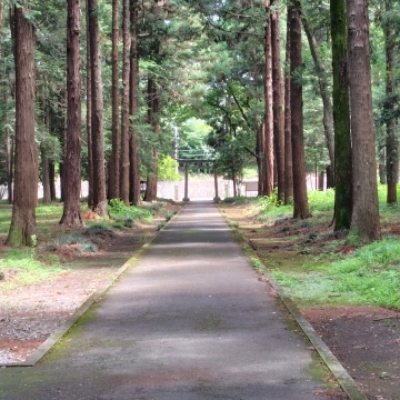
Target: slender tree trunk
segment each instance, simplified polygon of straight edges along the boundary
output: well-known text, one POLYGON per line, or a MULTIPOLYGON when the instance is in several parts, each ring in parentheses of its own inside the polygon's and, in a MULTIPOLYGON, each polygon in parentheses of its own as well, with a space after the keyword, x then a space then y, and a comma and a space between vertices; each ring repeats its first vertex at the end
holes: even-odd
MULTIPOLYGON (((157 121, 156 116, 159 110, 159 95, 154 78, 149 77, 148 82, 148 123, 152 126, 152 130, 156 138, 159 134, 159 125, 157 121)), ((158 150, 155 146, 152 150, 152 158, 151 169, 148 173, 146 191, 144 200, 150 202, 155 200, 157 196, 158 168, 158 150)))
POLYGON ((129 205, 130 169, 129 124, 130 109, 129 107, 130 95, 130 49, 131 45, 130 28, 130 0, 123 0, 123 87, 122 104, 121 127, 121 155, 120 178, 120 195, 121 199, 125 204, 129 205))
POLYGON ((285 187, 284 192, 285 196, 284 203, 287 205, 292 203, 293 199, 293 160, 292 155, 291 132, 291 121, 290 88, 291 83, 290 72, 290 26, 291 16, 290 14, 292 9, 288 6, 287 15, 287 29, 286 52, 286 64, 284 86, 285 84, 285 91, 284 100, 285 104, 284 119, 285 163, 284 172, 285 170, 285 187))
POLYGON ((302 52, 301 29, 300 19, 298 11, 298 0, 294 0, 294 4, 288 7, 293 7, 290 13, 291 18, 290 23, 290 58, 291 86, 290 90, 291 96, 291 133, 293 165, 294 199, 294 209, 293 218, 305 219, 310 217, 307 194, 305 166, 304 147, 303 130, 302 87, 294 80, 294 74, 298 69, 302 68, 302 52))
MULTIPOLYGON (((318 45, 307 17, 302 9, 300 1, 298 3, 300 16, 308 41, 318 78, 319 84, 319 90, 323 105, 323 119, 324 131, 329 157, 331 165, 334 167, 335 158, 334 153, 334 135, 333 112, 332 103, 331 103, 329 86, 324 66, 319 52, 318 45)), ((336 3, 342 0, 335 0, 330 3, 336 3)))
MULTIPOLYGON (((272 69, 273 91, 273 103, 274 141, 276 160, 277 179, 278 189, 278 201, 284 202, 285 196, 285 169, 284 124, 284 118, 283 109, 284 105, 283 86, 281 68, 280 45, 280 21, 278 8, 272 11, 271 18, 271 33, 272 55, 272 69)), ((272 0, 270 5, 274 5, 278 0, 272 0)))
POLYGON ((46 148, 44 146, 40 146, 41 159, 42 173, 42 177, 43 199, 43 204, 48 204, 51 202, 50 185, 48 161, 46 148))
POLYGON ((120 198, 119 186, 120 174, 120 153, 119 110, 120 103, 119 96, 119 51, 118 47, 119 37, 119 0, 112 0, 112 52, 111 56, 112 60, 112 86, 111 90, 112 104, 112 111, 111 144, 112 145, 109 172, 108 189, 109 199, 120 198))
POLYGON ((352 141, 353 145, 353 209, 351 227, 352 233, 360 242, 365 243, 381 238, 377 188, 377 170, 375 154, 375 142, 371 86, 368 5, 367 0, 347 0, 348 31, 349 49, 349 69, 352 141))
POLYGON ((264 150, 265 145, 264 144, 264 124, 261 124, 257 132, 257 148, 256 146, 258 156, 257 160, 258 166, 258 195, 261 196, 265 195, 265 184, 266 180, 265 173, 265 163, 264 159, 265 155, 264 150))
POLYGON ((80 157, 81 147, 81 87, 80 64, 80 0, 68 0, 67 33, 67 94, 68 98, 67 107, 67 140, 66 151, 64 159, 65 173, 65 193, 63 214, 60 223, 69 226, 78 225, 82 225, 80 208, 81 168, 81 161, 80 157))
POLYGON ((273 174, 274 170, 274 151, 273 112, 272 67, 271 31, 271 16, 269 0, 266 3, 266 16, 267 14, 266 22, 267 22, 265 30, 265 66, 264 83, 265 103, 264 126, 264 151, 265 173, 265 186, 264 184, 265 195, 269 196, 272 194, 274 186, 274 178, 273 174))
POLYGON ((52 161, 50 161, 48 166, 49 172, 49 178, 50 194, 51 202, 56 201, 56 191, 55 180, 56 176, 55 171, 55 163, 52 161))
POLYGON ((139 160, 139 145, 136 125, 138 116, 138 65, 137 36, 138 10, 137 5, 137 0, 131 0, 130 5, 131 37, 130 79, 130 88, 129 92, 130 102, 130 136, 129 140, 130 172, 130 200, 135 207, 140 201, 140 183, 139 160))
MULTIPOLYGON (((392 23, 387 21, 384 30, 385 39, 386 61, 386 99, 384 107, 387 116, 386 125, 387 138, 386 141, 386 151, 387 157, 386 161, 387 181, 387 203, 397 203, 397 185, 399 177, 398 168, 399 170, 399 143, 395 128, 396 124, 393 115, 395 108, 396 84, 395 85, 396 57, 396 52, 397 48, 395 40, 395 31, 392 23)), ((388 15, 393 12, 393 0, 385 0, 385 11, 388 15)))
POLYGON ((335 187, 336 185, 334 210, 335 218, 334 230, 350 229, 352 213, 352 149, 350 127, 349 83, 348 77, 347 50, 347 28, 345 0, 330 1, 331 21, 332 53, 333 87, 333 109, 335 136, 335 187))
POLYGON ((92 103, 91 86, 92 88, 91 61, 90 39, 89 20, 90 13, 89 6, 89 0, 86 0, 86 128, 87 134, 88 168, 88 206, 93 208, 94 202, 94 176, 93 172, 92 129, 92 103))
POLYGON ((93 209, 99 216, 107 216, 107 207, 106 184, 103 134, 103 108, 102 85, 102 79, 100 59, 100 41, 98 11, 98 0, 89 0, 89 25, 90 39, 91 73, 91 81, 92 113, 91 117, 92 137, 93 176, 93 209))
POLYGON ((15 20, 15 60, 16 82, 16 121, 15 136, 16 140, 15 157, 15 188, 11 224, 7 240, 8 244, 12 246, 31 245, 36 244, 36 226, 35 209, 37 205, 38 185, 38 150, 35 141, 35 76, 34 55, 35 37, 34 26, 25 18, 25 13, 28 8, 14 6, 13 11, 13 16, 15 20))

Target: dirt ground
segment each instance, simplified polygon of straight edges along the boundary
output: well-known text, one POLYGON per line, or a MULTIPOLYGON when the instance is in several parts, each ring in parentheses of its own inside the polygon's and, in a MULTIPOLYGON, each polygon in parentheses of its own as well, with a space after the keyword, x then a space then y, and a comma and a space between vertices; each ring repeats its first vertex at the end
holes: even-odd
MULTIPOLYGON (((314 308, 310 307, 301 309, 304 315, 369 399, 374 400, 400 400, 400 312, 386 309, 369 307, 314 308)), ((311 258, 318 253, 322 241, 312 241, 305 247, 299 246, 300 241, 304 242, 304 238, 317 233, 322 240, 328 240, 327 231, 331 230, 326 222, 310 227, 305 223, 297 226, 294 234, 301 238, 297 244, 293 246, 296 239, 289 239, 287 233, 288 228, 283 220, 278 224, 266 227, 248 210, 247 206, 221 205, 221 209, 228 220, 236 222, 240 232, 247 242, 262 260, 266 260, 267 266, 269 259, 281 266, 286 262, 303 264, 306 256, 311 258)), ((344 246, 340 251, 345 252, 353 250, 344 246)))
POLYGON ((13 276, 6 275, 6 279, 0 281, 0 363, 9 363, 23 361, 48 338, 51 333, 56 329, 93 293, 109 281, 119 268, 157 232, 158 223, 165 222, 165 214, 179 211, 180 205, 168 204, 157 215, 151 223, 136 223, 132 229, 117 232, 113 235, 103 239, 98 251, 94 253, 86 253, 78 255, 72 248, 63 249, 58 255, 67 262, 63 265, 63 271, 54 279, 15 288, 11 290, 7 289, 7 284, 13 281, 13 276))

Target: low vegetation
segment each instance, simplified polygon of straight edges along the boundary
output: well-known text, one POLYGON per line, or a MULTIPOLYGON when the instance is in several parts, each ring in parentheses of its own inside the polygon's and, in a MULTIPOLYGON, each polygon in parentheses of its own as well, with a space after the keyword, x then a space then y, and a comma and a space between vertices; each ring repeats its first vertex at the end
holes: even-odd
MULTIPOLYGON (((385 200, 385 189, 384 185, 379 190, 381 218, 383 237, 381 241, 377 241, 362 247, 353 246, 347 231, 333 232, 330 226, 333 215, 334 191, 318 192, 309 192, 309 198, 312 218, 303 221, 292 219, 291 207, 278 204, 274 198, 250 199, 239 198, 237 202, 230 200, 234 207, 240 204, 240 212, 233 217, 230 211, 225 210, 231 226, 238 228, 274 277, 297 302, 300 307, 353 305, 378 306, 400 310, 400 224, 396 223, 400 209, 398 205, 386 205, 385 200)), ((260 265, 252 259, 253 265, 260 271, 260 265)))
MULTIPOLYGON (((85 220, 85 226, 80 229, 71 230, 59 225, 63 209, 60 203, 37 207, 36 211, 37 223, 37 243, 36 247, 14 249, 8 248, 5 244, 10 222, 11 212, 11 206, 3 202, 0 206, 0 240, 2 244, 0 248, 0 290, 10 290, 30 284, 53 279, 67 270, 64 262, 84 254, 97 252, 103 244, 112 239, 122 230, 130 230, 139 224, 151 224, 157 213, 166 214, 162 218, 168 220, 172 218, 173 212, 167 210, 163 213, 162 209, 167 204, 163 201, 146 204, 140 207, 127 206, 119 200, 112 200, 109 205, 109 218, 98 218, 85 220)), ((87 206, 82 204, 82 215, 87 211, 87 206)))

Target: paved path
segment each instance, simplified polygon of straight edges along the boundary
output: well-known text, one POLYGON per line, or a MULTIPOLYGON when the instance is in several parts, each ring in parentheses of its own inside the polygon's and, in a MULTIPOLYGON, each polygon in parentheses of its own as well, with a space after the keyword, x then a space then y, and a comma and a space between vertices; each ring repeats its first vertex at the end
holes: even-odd
POLYGON ((162 232, 136 267, 127 274, 108 292, 106 297, 38 366, 31 368, 9 368, 0 370, 0 399, 43 400, 47 399, 158 400, 322 400, 314 391, 323 385, 312 377, 312 354, 307 348, 309 344, 292 331, 286 322, 286 313, 276 300, 268 295, 269 287, 267 283, 259 281, 219 213, 212 203, 192 203, 162 232))

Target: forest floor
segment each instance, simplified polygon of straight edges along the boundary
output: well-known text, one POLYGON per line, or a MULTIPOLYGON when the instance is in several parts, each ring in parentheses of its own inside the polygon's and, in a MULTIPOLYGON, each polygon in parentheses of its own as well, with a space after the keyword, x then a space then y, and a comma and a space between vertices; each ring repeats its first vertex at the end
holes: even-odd
MULTIPOLYGON (((400 312, 383 308, 362 306, 316 306, 309 304, 300 308, 303 314, 370 400, 400 400, 400 312)), ((326 224, 308 226, 304 224, 293 230, 291 219, 265 227, 247 205, 221 204, 220 209, 231 224, 236 227, 245 241, 257 254, 269 270, 272 265, 274 269, 285 268, 286 263, 303 265, 314 258, 321 244, 321 240, 308 241, 303 240, 313 234, 317 234, 319 238, 328 237, 320 234, 332 229, 326 224)), ((345 253, 355 250, 347 246, 337 250, 345 253)))

